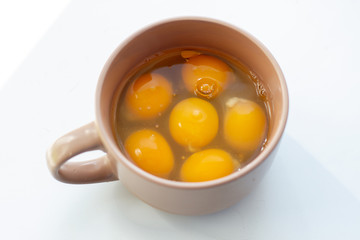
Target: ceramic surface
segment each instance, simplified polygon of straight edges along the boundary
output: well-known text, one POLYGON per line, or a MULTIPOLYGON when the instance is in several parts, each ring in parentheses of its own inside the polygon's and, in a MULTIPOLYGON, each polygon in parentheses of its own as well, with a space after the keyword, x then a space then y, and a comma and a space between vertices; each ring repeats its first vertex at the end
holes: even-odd
POLYGON ((129 38, 115 50, 105 65, 99 78, 96 95, 96 116, 95 121, 71 132, 58 139, 47 153, 48 166, 54 177, 60 181, 71 183, 89 183, 109 181, 120 179, 129 190, 145 202, 157 208, 176 214, 195 215, 207 214, 221 210, 235 204, 254 188, 264 175, 274 159, 286 124, 288 112, 288 93, 284 77, 278 64, 271 54, 261 43, 248 33, 238 28, 212 19, 196 18, 180 18, 163 21, 147 27, 129 38), (239 171, 222 178, 205 182, 191 183, 171 181, 154 176, 140 169, 127 159, 118 147, 111 130, 111 108, 117 91, 125 86, 125 81, 127 74, 146 58, 162 50, 179 47, 198 47, 216 50, 232 56, 246 65, 261 78, 270 97, 270 117, 268 140, 264 149, 253 161, 239 171), (105 156, 83 163, 71 163, 67 161, 77 154, 99 148, 105 152, 105 156))

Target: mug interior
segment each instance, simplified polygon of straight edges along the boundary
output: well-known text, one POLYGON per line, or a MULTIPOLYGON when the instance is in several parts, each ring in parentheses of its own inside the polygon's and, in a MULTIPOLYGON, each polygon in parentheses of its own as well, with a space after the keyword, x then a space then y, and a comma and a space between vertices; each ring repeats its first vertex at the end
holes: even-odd
POLYGON ((233 178, 240 177, 262 163, 275 147, 279 141, 284 130, 287 118, 288 108, 288 99, 286 83, 280 68, 270 52, 256 39, 244 31, 227 24, 213 20, 194 18, 183 18, 162 22, 148 27, 134 35, 117 48, 107 62, 99 79, 96 96, 96 122, 102 139, 106 149, 116 160, 123 161, 124 165, 152 180, 168 184, 190 186, 197 183, 182 183, 159 178, 143 172, 126 158, 117 145, 112 129, 113 116, 111 116, 118 91, 124 88, 129 74, 147 58, 161 51, 176 48, 203 48, 220 52, 230 56, 245 65, 260 78, 267 92, 269 99, 269 130, 266 144, 263 151, 254 159, 244 171, 240 171, 223 178, 199 184, 203 186, 222 183, 220 181, 229 181, 233 178))

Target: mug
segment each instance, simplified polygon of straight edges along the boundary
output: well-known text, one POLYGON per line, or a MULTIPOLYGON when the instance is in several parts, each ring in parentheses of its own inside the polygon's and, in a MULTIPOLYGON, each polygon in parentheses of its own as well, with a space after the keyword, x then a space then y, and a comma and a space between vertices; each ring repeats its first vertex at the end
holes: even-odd
POLYGON ((248 33, 236 27, 216 20, 193 17, 166 20, 152 25, 136 33, 128 39, 115 50, 106 63, 100 75, 96 91, 95 102, 95 121, 68 133, 56 141, 47 152, 47 163, 52 174, 57 180, 67 183, 93 183, 111 181, 120 179, 123 185, 136 196, 153 207, 172 213, 186 215, 200 215, 216 212, 231 206, 238 202, 256 186, 269 168, 275 157, 286 124, 288 113, 288 93, 286 83, 280 67, 269 51, 256 39, 248 33), (129 72, 145 59, 163 50, 172 49, 181 47, 213 49, 229 55, 245 64, 262 79, 270 99, 269 111, 270 115, 267 141, 262 151, 249 163, 242 169, 224 177, 214 180, 202 182, 182 182, 169 180, 157 177, 144 171, 131 162, 120 149, 113 135, 111 113, 116 92, 124 88, 129 72), (84 152, 92 150, 101 150, 105 152, 102 157, 82 162, 68 161, 73 157, 84 152))

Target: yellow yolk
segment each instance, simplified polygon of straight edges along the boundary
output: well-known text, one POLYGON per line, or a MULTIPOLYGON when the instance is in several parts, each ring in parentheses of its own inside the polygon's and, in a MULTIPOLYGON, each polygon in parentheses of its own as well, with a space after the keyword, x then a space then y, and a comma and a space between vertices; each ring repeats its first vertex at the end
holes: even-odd
POLYGON ((227 104, 227 109, 225 114, 224 125, 224 136, 227 143, 235 150, 239 152, 250 152, 256 150, 260 145, 264 139, 265 135, 266 125, 266 117, 265 113, 261 107, 256 103, 252 101, 235 97, 228 100, 227 104))
POLYGON ((180 176, 182 181, 191 182, 196 182, 212 180, 223 177, 230 174, 235 171, 235 166, 234 161, 229 153, 219 149, 208 149, 193 154, 186 160, 181 169, 180 176))
POLYGON ((216 135, 218 130, 218 116, 216 111, 214 107, 208 102, 204 100, 197 98, 188 98, 178 103, 173 109, 170 115, 169 122, 169 126, 170 132, 174 140, 179 144, 186 147, 190 151, 194 151, 206 145, 211 142, 216 135))
POLYGON ((172 170, 174 166, 174 159, 172 151, 169 145, 163 136, 159 133, 155 131, 147 129, 143 129, 145 130, 140 130, 133 133, 127 138, 124 145, 127 152, 132 160, 142 169, 152 174, 160 177, 167 178, 172 170))
POLYGON ((186 87, 188 91, 193 92, 197 95, 210 99, 215 98, 226 86, 232 76, 232 70, 226 63, 215 57, 207 55, 197 55, 199 56, 190 57, 184 65, 182 69, 182 77, 186 87))
POLYGON ((143 75, 136 79, 128 89, 125 98, 126 106, 132 117, 136 119, 151 119, 156 117, 163 112, 164 112, 171 102, 173 92, 171 83, 164 77, 162 75, 154 73, 148 73, 143 75))

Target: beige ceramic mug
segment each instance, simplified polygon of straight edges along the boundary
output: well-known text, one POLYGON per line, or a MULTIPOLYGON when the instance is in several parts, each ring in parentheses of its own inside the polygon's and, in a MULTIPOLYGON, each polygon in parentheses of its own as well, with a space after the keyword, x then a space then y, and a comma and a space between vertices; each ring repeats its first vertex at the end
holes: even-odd
POLYGON ((199 18, 180 18, 164 21, 148 27, 136 33, 116 49, 105 65, 99 79, 96 94, 96 117, 95 121, 71 132, 58 139, 47 152, 47 160, 50 171, 57 180, 68 183, 90 183, 110 181, 120 179, 129 190, 145 202, 152 206, 172 213, 188 215, 197 215, 215 212, 231 206, 236 203, 253 189, 258 183, 270 166, 275 156, 286 124, 288 112, 288 93, 284 77, 278 64, 268 50, 255 38, 242 30, 230 25, 215 20, 199 18), (269 131, 266 145, 263 150, 258 156, 242 169, 222 178, 205 182, 178 182, 157 177, 146 172, 136 166, 120 151, 112 131, 111 122, 111 115, 113 99, 118 89, 125 86, 126 76, 132 69, 145 59, 162 50, 189 46, 217 50, 229 55, 245 64, 261 78, 270 98, 270 112, 269 131), (105 156, 85 162, 75 162, 67 161, 77 155, 84 152, 99 149, 104 151, 105 156))

